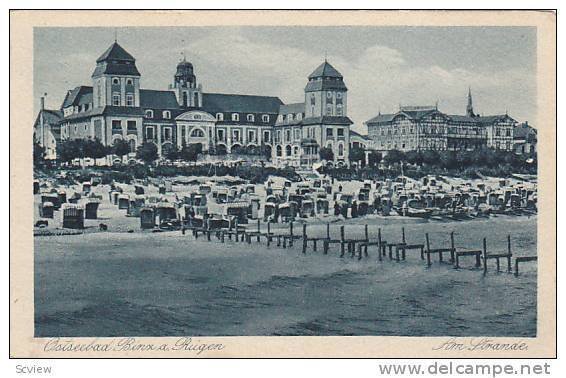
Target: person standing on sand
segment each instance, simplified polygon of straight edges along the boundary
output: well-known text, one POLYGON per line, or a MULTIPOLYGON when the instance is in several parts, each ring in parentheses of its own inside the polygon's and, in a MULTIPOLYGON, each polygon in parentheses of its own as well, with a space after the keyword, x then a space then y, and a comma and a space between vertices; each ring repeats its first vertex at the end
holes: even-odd
POLYGON ((358 215, 358 206, 356 201, 355 200, 352 202, 351 211, 351 216, 352 218, 356 218, 358 215))
POLYGON ((340 206, 338 203, 335 203, 334 208, 334 215, 336 216, 340 215, 341 211, 340 206))

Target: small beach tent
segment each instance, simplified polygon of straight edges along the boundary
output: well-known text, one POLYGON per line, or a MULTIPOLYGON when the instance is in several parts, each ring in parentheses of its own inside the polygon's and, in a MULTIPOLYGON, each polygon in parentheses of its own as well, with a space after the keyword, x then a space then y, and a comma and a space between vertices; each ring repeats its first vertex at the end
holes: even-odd
POLYGON ((100 203, 97 201, 90 201, 85 204, 85 219, 97 219, 97 214, 98 208, 100 203))
POLYGON ((80 206, 76 204, 64 204, 62 207, 62 216, 63 220, 62 222, 64 228, 79 229, 84 229, 84 209, 80 206))
POLYGON ((140 223, 141 229, 153 229, 156 225, 154 208, 150 207, 144 207, 140 209, 140 223))
POLYGON ((54 214, 54 208, 53 203, 47 201, 40 204, 39 205, 39 211, 40 217, 45 218, 53 218, 54 214))
POLYGON ((118 194, 118 209, 128 209, 129 207, 129 195, 124 194, 120 194, 119 196, 118 194))
POLYGON ((86 195, 86 194, 90 193, 91 189, 91 183, 89 182, 83 182, 82 185, 82 193, 86 195))

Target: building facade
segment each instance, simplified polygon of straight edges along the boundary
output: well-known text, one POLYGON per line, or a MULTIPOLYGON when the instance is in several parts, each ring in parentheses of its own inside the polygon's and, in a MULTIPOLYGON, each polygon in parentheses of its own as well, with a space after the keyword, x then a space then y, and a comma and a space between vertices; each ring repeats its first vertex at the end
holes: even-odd
POLYGON ((167 90, 140 89, 141 75, 137 68, 135 59, 115 41, 97 60, 90 86, 80 86, 68 91, 60 110, 62 115, 58 124, 61 140, 91 138, 100 140, 105 146, 110 146, 120 139, 126 140, 130 147, 129 159, 134 159, 137 148, 144 143, 155 143, 160 156, 166 155, 169 150, 197 143, 201 144, 203 152, 214 154, 248 153, 271 156, 276 165, 309 166, 318 161, 320 147, 332 148, 335 157, 332 164, 347 164, 351 121, 347 116, 347 90, 341 74, 325 60, 309 77, 304 92, 305 102, 285 105, 278 97, 203 92, 203 86, 199 84, 192 64, 184 59, 178 64, 171 84, 167 90))
POLYGON ((325 61, 309 75, 307 84, 304 90, 304 102, 281 106, 279 114, 274 129, 274 146, 272 159, 276 164, 294 166, 310 166, 320 160, 320 148, 329 148, 333 153, 334 160, 326 163, 341 166, 349 163, 348 159, 350 144, 350 127, 353 123, 347 116, 347 89, 342 76, 331 64, 325 61))
POLYGON ((490 148, 508 151, 513 150, 513 130, 517 123, 514 119, 507 115, 481 116, 474 113, 473 109, 471 92, 469 92, 466 115, 450 115, 440 112, 436 106, 400 106, 398 113, 388 114, 379 114, 375 117, 365 122, 368 129, 368 136, 372 139, 374 148, 381 151, 396 150, 404 151, 417 150, 440 150, 458 151, 490 148))

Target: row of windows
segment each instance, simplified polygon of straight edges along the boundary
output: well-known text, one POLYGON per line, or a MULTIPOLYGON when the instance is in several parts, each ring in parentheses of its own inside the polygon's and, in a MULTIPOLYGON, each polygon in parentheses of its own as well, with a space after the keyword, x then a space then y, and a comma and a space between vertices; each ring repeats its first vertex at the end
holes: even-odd
MULTIPOLYGON (((231 116, 231 120, 236 122, 240 121, 240 114, 238 113, 232 113, 231 116)), ((247 114, 245 119, 249 122, 255 122, 255 116, 252 114, 247 114)), ((261 116, 261 118, 262 122, 267 123, 269 122, 269 115, 265 114, 261 116)), ((224 114, 222 113, 217 113, 215 118, 219 121, 223 121, 224 119, 224 114)))
POLYGON ((294 113, 290 113, 285 116, 282 114, 281 113, 278 117, 278 121, 279 123, 283 123, 284 121, 288 123, 292 122, 294 120, 300 120, 303 118, 303 114, 302 113, 292 114, 294 113))
MULTIPOLYGON (((121 106, 121 96, 119 92, 114 92, 112 96, 112 105, 115 106, 121 106)), ((131 107, 135 106, 134 98, 134 94, 132 93, 127 93, 126 96, 126 106, 131 107)))
MULTIPOLYGON (((154 111, 150 109, 147 109, 145 112, 145 117, 148 118, 154 118, 154 111)), ((167 119, 171 119, 171 112, 168 110, 164 110, 162 113, 162 118, 167 119)), ((196 117, 195 115, 195 119, 199 119, 196 117)))
MULTIPOLYGON (((120 83, 120 79, 116 77, 112 78, 112 84, 115 85, 119 85, 120 83)), ((129 78, 127 78, 126 81, 126 85, 131 86, 133 85, 133 79, 129 78)))

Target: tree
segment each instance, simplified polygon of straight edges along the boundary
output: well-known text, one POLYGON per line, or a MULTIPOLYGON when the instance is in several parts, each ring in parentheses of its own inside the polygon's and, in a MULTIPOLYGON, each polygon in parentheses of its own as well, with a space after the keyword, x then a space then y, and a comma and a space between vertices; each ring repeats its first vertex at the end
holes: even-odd
POLYGON ((450 169, 455 168, 458 166, 458 162, 456 154, 456 152, 452 151, 443 151, 439 154, 440 160, 440 164, 443 168, 450 169))
POLYGON ((437 151, 431 150, 426 150, 422 152, 422 160, 424 164, 431 165, 438 165, 439 161, 439 155, 437 151))
POLYGON ((423 157, 421 153, 417 151, 413 150, 405 152, 405 156, 406 162, 410 164, 421 165, 422 165, 423 161, 423 157))
POLYGON ((106 156, 108 152, 108 148, 101 143, 98 139, 90 139, 83 142, 84 156, 94 159, 102 158, 106 156))
POLYGON ((358 147, 354 147, 350 149, 349 154, 349 158, 350 162, 357 162, 361 161, 361 166, 365 166, 365 150, 362 148, 358 147))
POLYGON ((185 161, 195 162, 198 158, 198 156, 202 151, 202 144, 198 143, 196 144, 192 144, 184 145, 179 153, 179 158, 185 161))
POLYGON ((69 163, 75 159, 80 157, 81 155, 79 140, 74 140, 69 139, 61 141, 57 146, 57 154, 61 161, 69 163))
POLYGON ((33 147, 33 157, 34 165, 39 165, 43 163, 45 156, 45 148, 41 146, 38 142, 34 142, 33 147))
POLYGON ((128 142, 123 139, 118 139, 114 141, 112 148, 112 154, 119 156, 123 161, 123 156, 127 155, 130 151, 130 147, 128 143, 128 142))
POLYGON ((319 155, 322 161, 323 160, 330 161, 334 160, 334 154, 331 148, 327 147, 321 147, 319 151, 319 155))
POLYGON ((380 152, 376 151, 371 151, 368 155, 368 163, 370 166, 374 166, 378 165, 381 161, 382 159, 382 155, 380 152))
POLYGON ((158 157, 158 152, 157 147, 154 143, 150 142, 145 142, 137 149, 136 154, 136 158, 141 160, 145 162, 146 164, 150 164, 154 162, 158 157))
POLYGON ((392 164, 399 163, 405 160, 405 154, 401 151, 393 149, 394 150, 390 150, 384 158, 385 162, 389 163, 387 164, 392 164))
POLYGON ((180 151, 177 147, 177 146, 173 144, 170 148, 166 149, 164 155, 167 159, 171 161, 178 160, 180 157, 180 151))

